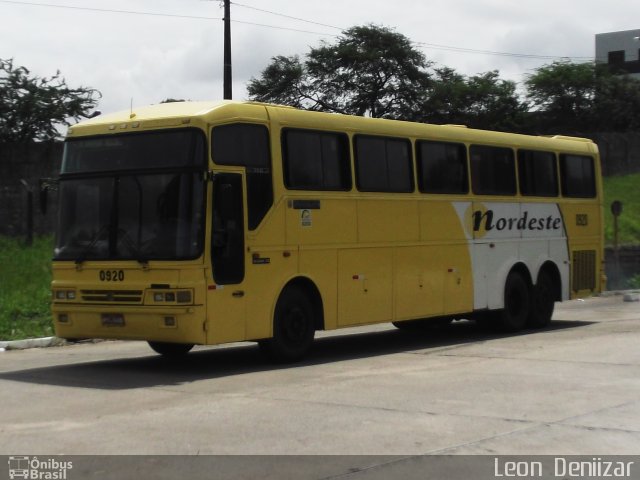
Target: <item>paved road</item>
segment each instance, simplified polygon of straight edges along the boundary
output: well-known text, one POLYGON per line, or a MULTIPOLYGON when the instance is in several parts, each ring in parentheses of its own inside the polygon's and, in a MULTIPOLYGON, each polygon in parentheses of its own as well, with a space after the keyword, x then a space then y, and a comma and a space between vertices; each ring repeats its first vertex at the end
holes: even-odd
POLYGON ((0 454, 383 454, 387 455, 444 454, 640 454, 640 303, 626 303, 616 296, 568 302, 558 306, 551 329, 507 336, 482 332, 472 323, 456 322, 448 329, 427 334, 407 334, 387 325, 322 334, 307 362, 293 366, 266 365, 254 344, 198 348, 182 362, 168 361, 154 354, 143 342, 108 342, 0 353, 0 397, 1 403, 0 454))

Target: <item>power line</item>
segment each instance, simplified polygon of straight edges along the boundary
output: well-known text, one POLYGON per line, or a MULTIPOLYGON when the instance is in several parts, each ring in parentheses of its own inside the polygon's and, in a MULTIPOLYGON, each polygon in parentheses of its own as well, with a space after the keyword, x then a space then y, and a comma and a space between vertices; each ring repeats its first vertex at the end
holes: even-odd
POLYGON ((342 31, 344 30, 344 28, 322 23, 301 18, 280 13, 243 4, 236 2, 230 2, 236 6, 253 10, 277 16, 316 25, 330 28, 342 31))
POLYGON ((474 49, 427 43, 425 42, 411 42, 417 45, 426 48, 462 53, 482 54, 489 55, 520 58, 527 58, 543 60, 573 59, 578 60, 593 60, 595 57, 579 56, 566 56, 529 54, 509 52, 505 52, 486 50, 474 49))
POLYGON ((277 26, 265 24, 246 21, 238 20, 234 20, 230 20, 234 23, 244 24, 268 28, 297 32, 302 33, 312 34, 321 36, 325 36, 338 37, 339 35, 327 33, 311 31, 307 30, 297 29, 287 27, 277 26))
MULTIPOLYGON (((414 45, 429 49, 442 50, 457 53, 489 55, 518 58, 527 58, 541 60, 557 60, 566 59, 592 61, 595 57, 579 56, 542 55, 474 49, 469 48, 415 41, 414 45)), ((153 12, 96 8, 33 2, 12 0, 0 0, 0 3, 31 6, 88 11, 103 13, 111 13, 175 18, 198 20, 223 20, 223 17, 214 17, 160 13, 153 12)), ((328 33, 280 26, 254 22, 232 19, 233 23, 245 24, 259 27, 322 36, 339 37, 339 35, 328 33)), ((243 4, 232 2, 236 6, 290 19, 316 25, 343 31, 340 27, 309 20, 243 4)))
POLYGON ((107 13, 139 15, 165 17, 206 20, 222 20, 222 17, 208 17, 188 15, 171 14, 148 12, 126 10, 106 9, 87 7, 41 3, 10 0, 0 0, 0 3, 14 4, 18 5, 35 6, 55 8, 89 11, 107 13))
MULTIPOLYGON (((96 8, 54 4, 12 0, 0 0, 1 3, 30 6, 48 7, 52 8, 67 9, 105 13, 127 14, 136 15, 164 17, 198 20, 223 20, 223 17, 213 17, 189 15, 172 14, 151 12, 96 8)), ((331 36, 335 37, 338 35, 326 33, 266 24, 232 19, 233 23, 243 24, 267 28, 297 32, 322 36, 331 36)))
MULTIPOLYGON (((579 60, 593 60, 593 57, 573 56, 544 55, 494 51, 475 49, 445 45, 435 44, 424 42, 410 42, 415 45, 420 46, 425 48, 442 50, 461 53, 479 54, 520 58, 528 58, 542 60, 574 59, 579 60)), ((233 5, 269 14, 330 28, 344 31, 345 29, 336 26, 313 21, 302 18, 271 11, 236 2, 232 2, 233 5)), ((318 33, 316 32, 306 32, 309 33, 318 33)))

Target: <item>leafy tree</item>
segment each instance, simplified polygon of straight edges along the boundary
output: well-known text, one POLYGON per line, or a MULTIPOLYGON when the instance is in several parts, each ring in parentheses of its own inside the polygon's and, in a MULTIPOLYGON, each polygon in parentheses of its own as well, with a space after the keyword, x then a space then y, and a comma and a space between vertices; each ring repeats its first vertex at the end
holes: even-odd
POLYGON ((535 111, 539 112, 539 123, 548 129, 569 128, 575 131, 584 131, 592 122, 593 103, 595 95, 596 81, 594 67, 592 63, 575 63, 563 61, 540 67, 525 80, 527 91, 527 97, 535 111))
POLYGON ((76 121, 83 117, 87 117, 96 104, 101 95, 96 89, 82 87, 70 88, 59 72, 50 77, 33 76, 27 68, 14 66, 13 59, 0 59, 0 143, 52 140, 60 136, 56 126, 70 124, 72 120, 76 121))
POLYGON ((560 129, 576 132, 586 132, 598 130, 613 131, 622 131, 636 129, 640 126, 640 81, 621 75, 614 75, 606 65, 589 63, 555 62, 540 68, 526 79, 527 95, 539 117, 537 122, 539 131, 556 131, 560 129))
POLYGON ((429 88, 423 91, 420 103, 408 118, 411 120, 439 124, 463 124, 467 123, 468 89, 465 77, 449 67, 437 67, 432 76, 429 88))
POLYGON ((304 61, 297 57, 276 56, 258 79, 252 78, 247 87, 250 98, 254 100, 287 104, 307 109, 376 117, 397 118, 404 117, 415 108, 421 93, 430 83, 430 74, 426 71, 430 64, 422 53, 415 49, 408 38, 388 28, 372 25, 353 27, 345 31, 335 44, 323 43, 320 47, 311 49, 304 61))
POLYGON ((598 81, 595 94, 593 116, 595 120, 591 128, 601 131, 628 131, 640 129, 640 81, 631 77, 623 75, 614 75, 604 69, 599 69, 598 81))
POLYGON ((416 111, 412 119, 431 123, 463 124, 473 128, 509 131, 518 129, 526 108, 520 100, 516 90, 515 82, 500 79, 498 71, 493 71, 468 77, 462 75, 447 67, 435 68, 435 74, 432 78, 432 84, 430 89, 424 92, 423 102, 420 109, 416 111))
POLYGON ((526 106, 521 102, 517 93, 516 82, 500 79, 498 70, 484 73, 469 77, 467 81, 468 94, 467 123, 470 127, 505 131, 518 130, 522 116, 526 110, 526 106))
POLYGON ((286 105, 313 110, 320 110, 324 109, 317 99, 313 99, 306 77, 305 67, 298 56, 286 57, 282 55, 271 58, 271 62, 263 71, 260 79, 252 78, 247 86, 248 93, 252 100, 286 105))

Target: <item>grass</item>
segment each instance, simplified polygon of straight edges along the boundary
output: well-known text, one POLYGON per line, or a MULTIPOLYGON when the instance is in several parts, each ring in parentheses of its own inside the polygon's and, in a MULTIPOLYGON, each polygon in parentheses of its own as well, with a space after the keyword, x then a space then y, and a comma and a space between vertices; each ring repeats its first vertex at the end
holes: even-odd
POLYGON ((618 219, 619 233, 619 244, 640 244, 640 174, 633 174, 629 175, 607 177, 603 179, 604 189, 605 231, 605 241, 607 245, 613 245, 613 216, 611 212, 610 205, 615 200, 620 200, 623 204, 623 210, 618 219))
POLYGON ((54 335, 50 311, 51 260, 53 249, 53 241, 51 237, 35 238, 32 247, 25 247, 23 240, 5 237, 0 237, 0 340, 11 340, 54 335))

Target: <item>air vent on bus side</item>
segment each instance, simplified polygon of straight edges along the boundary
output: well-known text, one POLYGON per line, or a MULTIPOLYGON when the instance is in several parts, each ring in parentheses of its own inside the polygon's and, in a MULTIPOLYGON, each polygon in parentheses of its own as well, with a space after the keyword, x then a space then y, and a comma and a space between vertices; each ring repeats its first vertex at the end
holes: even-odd
POLYGON ((595 250, 582 250, 578 251, 573 251, 572 262, 572 290, 576 292, 583 290, 594 290, 596 286, 596 254, 595 250))

